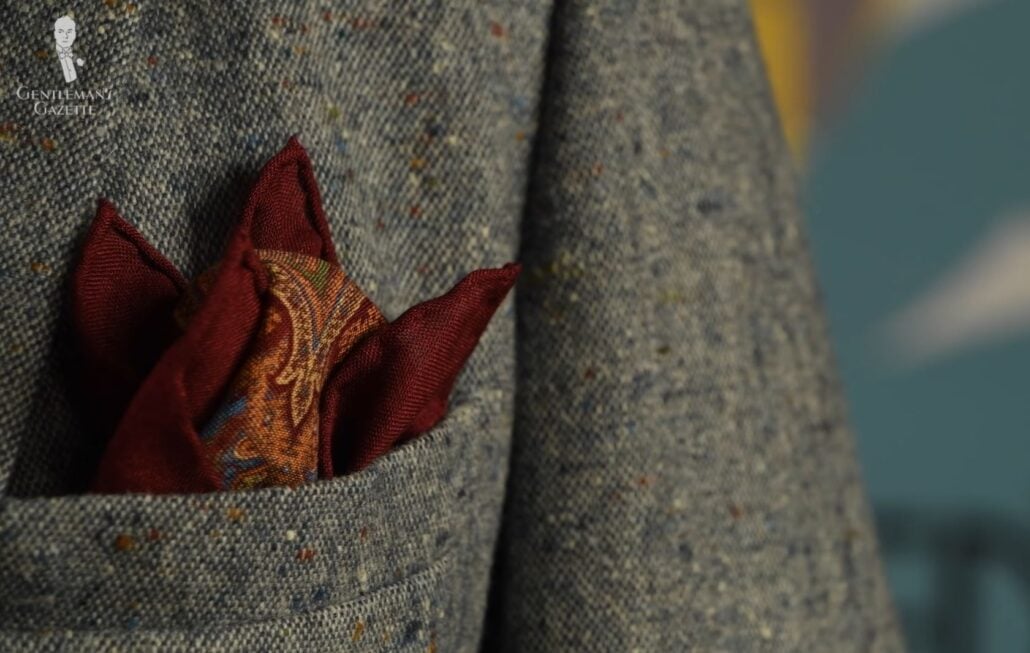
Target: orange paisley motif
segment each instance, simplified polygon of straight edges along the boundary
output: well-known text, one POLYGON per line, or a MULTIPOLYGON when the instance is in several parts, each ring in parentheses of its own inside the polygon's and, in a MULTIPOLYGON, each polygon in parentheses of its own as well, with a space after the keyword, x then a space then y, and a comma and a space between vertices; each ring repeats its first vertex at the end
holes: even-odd
MULTIPOLYGON (((198 434, 208 457, 220 475, 226 490, 284 485, 293 486, 316 479, 318 466, 319 400, 329 372, 367 332, 387 322, 378 309, 341 268, 326 261, 292 252, 260 249, 256 253, 268 269, 270 280, 267 303, 261 326, 222 403, 198 434)), ((182 323, 197 309, 212 275, 207 272, 198 279, 179 307, 178 316, 182 323)))

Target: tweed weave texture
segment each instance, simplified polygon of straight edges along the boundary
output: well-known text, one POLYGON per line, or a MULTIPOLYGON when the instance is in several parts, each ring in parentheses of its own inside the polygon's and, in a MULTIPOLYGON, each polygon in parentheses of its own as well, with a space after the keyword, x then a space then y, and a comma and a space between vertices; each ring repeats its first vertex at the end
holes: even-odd
POLYGON ((745 3, 716 0, 611 3, 563 2, 556 7, 522 247, 528 278, 518 294, 518 399, 511 479, 502 541, 501 624, 504 650, 713 651, 898 651, 901 647, 877 554, 799 219, 795 183, 769 98, 745 3))
POLYGON ((4 371, 0 380, 0 650, 557 651, 898 651, 901 646, 882 575, 800 227, 795 186, 775 122, 743 0, 572 2, 388 1, 72 2, 79 31, 74 50, 87 61, 74 84, 116 92, 92 117, 37 116, 17 88, 64 88, 50 29, 67 4, 4 1, 0 5, 0 214, 5 236, 0 252, 0 329, 4 371), (299 487, 191 496, 64 496, 81 431, 65 393, 64 279, 100 194, 106 196, 190 279, 215 262, 254 174, 290 133, 300 133, 314 163, 341 265, 388 317, 450 288, 465 271, 518 259, 526 265, 515 297, 502 304, 457 382, 447 417, 434 429, 355 474, 299 487))

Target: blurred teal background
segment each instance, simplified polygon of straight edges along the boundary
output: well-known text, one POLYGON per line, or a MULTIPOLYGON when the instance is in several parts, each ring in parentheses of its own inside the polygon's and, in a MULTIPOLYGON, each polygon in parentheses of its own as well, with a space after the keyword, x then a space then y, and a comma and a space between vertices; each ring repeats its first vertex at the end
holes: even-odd
MULTIPOLYGON (((958 267, 1005 219, 1030 219, 1030 0, 989 2, 878 53, 847 102, 813 148, 806 172, 808 227, 870 494, 876 511, 888 572, 911 652, 974 651, 987 653, 1030 650, 1030 407, 1030 330, 1025 329, 979 342, 963 344, 910 363, 885 345, 883 326, 958 267)), ((1030 250, 1024 250, 1018 272, 1030 283, 1030 250)))

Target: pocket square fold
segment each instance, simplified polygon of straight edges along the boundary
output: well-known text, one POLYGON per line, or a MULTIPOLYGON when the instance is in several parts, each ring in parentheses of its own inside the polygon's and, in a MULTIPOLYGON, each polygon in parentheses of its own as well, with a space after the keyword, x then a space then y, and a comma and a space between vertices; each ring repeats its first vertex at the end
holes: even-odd
POLYGON ((72 275, 71 318, 77 345, 78 389, 88 414, 92 448, 101 453, 90 490, 97 492, 192 493, 284 485, 290 486, 361 469, 398 444, 432 428, 443 417, 455 380, 496 310, 518 278, 519 264, 471 272, 445 295, 416 305, 390 323, 339 265, 308 156, 295 137, 263 167, 221 260, 191 284, 103 199, 72 275))

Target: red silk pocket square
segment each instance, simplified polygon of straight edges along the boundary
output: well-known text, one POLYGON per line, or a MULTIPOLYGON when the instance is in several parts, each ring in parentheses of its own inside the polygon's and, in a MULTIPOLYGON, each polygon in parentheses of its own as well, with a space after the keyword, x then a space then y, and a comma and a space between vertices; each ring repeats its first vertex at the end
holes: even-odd
POLYGON ((397 444, 432 428, 444 415, 454 382, 494 313, 516 281, 519 265, 473 271, 445 295, 415 306, 390 323, 339 266, 310 161, 294 137, 263 168, 221 260, 191 284, 107 202, 102 200, 72 277, 71 318, 78 352, 77 387, 100 460, 90 488, 96 492, 191 493, 298 484, 363 468, 397 444))

